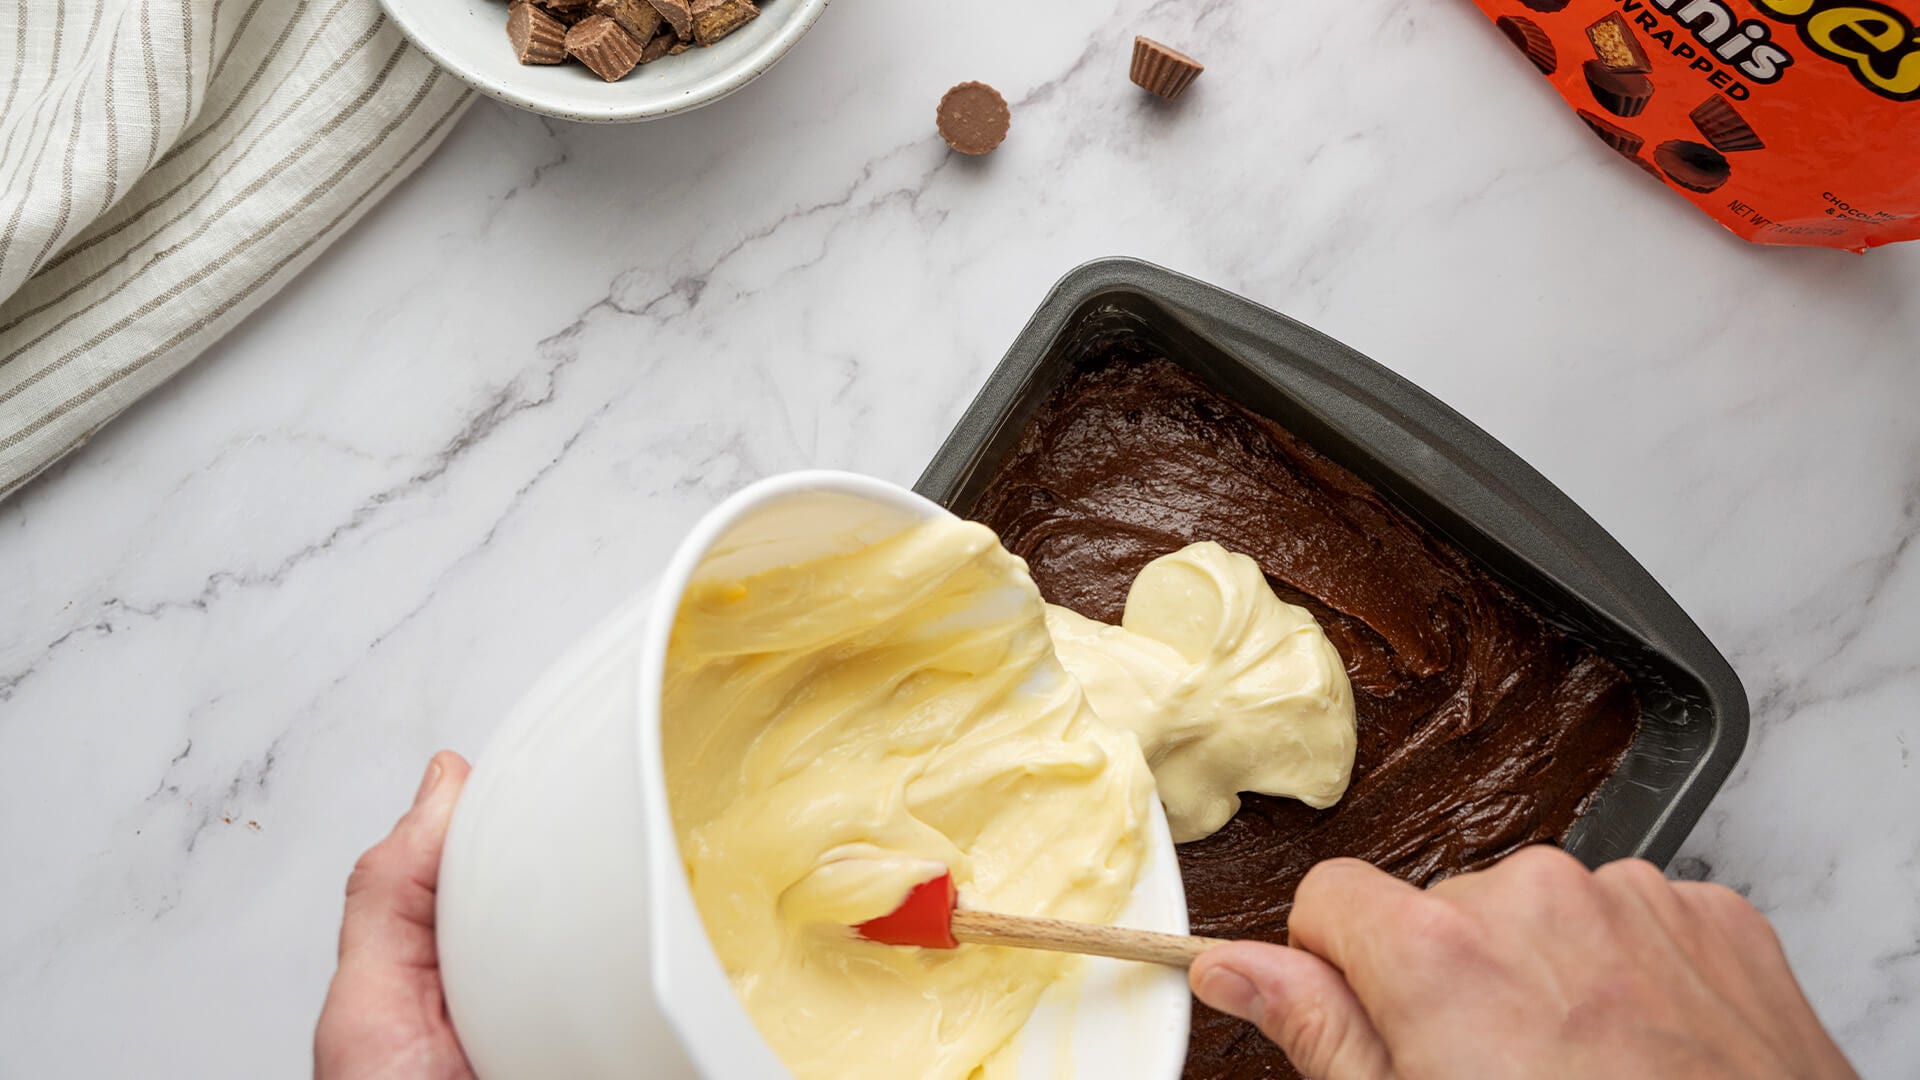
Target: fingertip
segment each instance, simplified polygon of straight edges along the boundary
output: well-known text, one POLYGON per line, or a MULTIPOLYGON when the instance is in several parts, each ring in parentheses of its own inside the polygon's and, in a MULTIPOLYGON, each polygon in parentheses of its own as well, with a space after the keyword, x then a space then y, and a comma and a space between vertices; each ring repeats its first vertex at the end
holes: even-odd
POLYGON ((1361 860, 1343 857, 1323 861, 1310 868, 1296 889, 1288 926, 1288 945, 1319 956, 1344 970, 1358 964, 1372 945, 1365 928, 1396 925, 1396 911, 1421 893, 1417 888, 1361 860))
POLYGON ((430 798, 445 774, 445 768, 441 760, 442 754, 435 754, 430 760, 415 793, 412 805, 417 808, 430 798))
POLYGON ((1256 986, 1227 961, 1219 959, 1208 960, 1219 948, 1205 954, 1191 966, 1189 973, 1190 986, 1196 998, 1210 1007, 1239 1019, 1257 1023, 1263 1011, 1256 986))
POLYGON ((411 806, 388 835, 359 858, 348 881, 345 913, 339 942, 342 959, 371 945, 375 948, 367 955, 412 957, 417 961, 432 955, 433 904, 440 860, 453 812, 471 770, 464 758, 451 751, 440 751, 430 759, 411 806))
POLYGON ((1219 954, 1229 946, 1222 944, 1217 944, 1208 948, 1190 963, 1188 970, 1190 987, 1197 992, 1199 981, 1205 973, 1219 965, 1219 954))
POLYGON ((430 759, 429 772, 435 779, 432 789, 420 803, 435 805, 440 813, 448 812, 462 790, 471 770, 464 758, 451 750, 441 750, 430 759))
POLYGON ((1290 947, 1254 942, 1239 942, 1212 948, 1195 962, 1190 976, 1197 998, 1214 1008, 1255 1024, 1305 1075, 1389 1076, 1387 1052, 1365 1009, 1339 971, 1315 955, 1290 947))
POLYGON ((1294 915, 1298 916, 1302 908, 1313 909, 1333 898, 1335 907, 1343 906, 1347 899, 1357 893, 1377 891, 1380 886, 1379 878, 1394 880, 1373 865, 1352 857, 1338 857, 1321 861, 1310 867, 1296 888, 1294 899, 1294 915))
POLYGON ((1322 876, 1332 873, 1355 872, 1367 873, 1380 872, 1377 867, 1357 857, 1349 856, 1336 856, 1322 860, 1309 869, 1309 873, 1319 872, 1322 876))
POLYGON ((430 762, 430 767, 436 767, 440 770, 443 782, 452 782, 456 787, 464 782, 471 771, 471 765, 461 754, 449 749, 442 749, 434 754, 430 762))
POLYGON ((396 826, 394 832, 408 848, 436 860, 471 768, 459 754, 444 749, 435 754, 430 761, 414 803, 396 826))
POLYGON ((1305 962, 1318 963, 1317 959, 1286 946, 1256 941, 1238 941, 1217 946, 1206 951, 1193 965, 1192 978, 1197 979, 1216 972, 1230 973, 1261 988, 1280 982, 1298 965, 1305 962))
POLYGON ((1317 891, 1329 887, 1338 887, 1356 882, 1365 883, 1384 877, 1391 878, 1375 866, 1358 858, 1342 856, 1323 860, 1310 867, 1296 891, 1296 904, 1300 894, 1317 891))
POLYGON ((447 803, 450 797, 456 797, 472 769, 462 756, 450 750, 441 750, 433 755, 429 762, 413 803, 413 808, 417 811, 434 805, 447 803))
POLYGON ((1261 1026, 1266 1025, 1270 1004, 1286 998, 1289 969, 1301 960, 1312 959, 1284 946, 1258 942, 1235 942, 1208 949, 1190 968, 1189 981, 1196 997, 1214 1009, 1261 1026))

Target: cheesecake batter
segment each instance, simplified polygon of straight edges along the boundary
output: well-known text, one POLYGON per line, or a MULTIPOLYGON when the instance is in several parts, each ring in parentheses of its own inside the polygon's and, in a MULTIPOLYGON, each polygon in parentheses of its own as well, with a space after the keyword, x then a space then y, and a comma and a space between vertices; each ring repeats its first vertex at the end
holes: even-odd
POLYGON ((1355 709, 1343 661, 1308 611, 1278 599, 1254 560, 1206 540, 1149 562, 1132 583, 1119 627, 1101 623, 1051 604, 1046 617, 1059 659, 1083 688, 1101 720, 1133 730, 1149 762, 1176 844, 1203 838, 1222 828, 1240 807, 1239 791, 1293 797, 1317 809, 1333 805, 1347 788, 1355 754, 1355 709))
POLYGON ((663 748, 674 823, 697 907, 735 991, 770 1044, 798 1078, 987 1078, 1012 1075, 1015 1038, 1044 990, 1077 962, 1064 954, 981 947, 941 950, 890 947, 854 939, 848 926, 891 911, 914 885, 947 868, 969 904, 995 910, 1108 923, 1124 908, 1145 857, 1153 782, 1133 734, 1098 722, 1080 689, 1053 657, 1040 596, 1021 563, 983 526, 949 518, 924 523, 866 548, 734 579, 698 579, 684 594, 671 637, 663 704, 663 748))
MULTIPOLYGON (((1194 933, 1282 940, 1294 889, 1310 865, 1332 856, 1357 856, 1419 885, 1487 864, 1525 844, 1559 839, 1618 762, 1635 735, 1640 707, 1622 670, 1551 626, 1461 553, 1284 428, 1219 394, 1174 364, 1148 353, 1117 347, 1078 363, 1029 422, 1016 448, 970 514, 997 529, 1008 549, 1025 558, 1046 599, 1103 622, 1120 620, 1133 577, 1151 560, 1199 540, 1214 540, 1252 556, 1283 598, 1312 612, 1345 660, 1358 715, 1358 751, 1350 787, 1338 805, 1322 811, 1298 801, 1252 795, 1220 832, 1179 849, 1194 933)), ((1193 1077, 1292 1076, 1283 1056, 1250 1026, 1197 1006, 1186 1075, 1193 1077)))

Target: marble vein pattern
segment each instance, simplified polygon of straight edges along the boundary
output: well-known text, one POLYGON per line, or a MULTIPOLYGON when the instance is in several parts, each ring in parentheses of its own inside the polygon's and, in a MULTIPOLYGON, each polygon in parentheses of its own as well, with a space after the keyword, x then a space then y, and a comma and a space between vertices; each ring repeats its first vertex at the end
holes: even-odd
POLYGON ((1744 759, 1672 870, 1733 885, 1770 914, 1821 1013, 1866 1075, 1904 1075, 1920 1057, 1920 525, 1920 245, 1862 256, 1748 247, 1614 159, 1469 4, 1376 0, 1317 5, 1117 0, 941 5, 839 0, 794 53, 755 85, 704 111, 645 126, 581 128, 479 102, 434 159, 289 288, 182 375, 0 509, 0 1077, 279 1076, 304 1071, 350 864, 397 816, 433 748, 479 753, 498 718, 544 665, 648 576, 696 515, 748 480, 800 466, 845 467, 910 483, 1053 280, 1086 258, 1132 254, 1214 282, 1308 322, 1398 370, 1479 422, 1568 491, 1652 570, 1730 656, 1754 699, 1754 731, 1744 759), (931 127, 940 92, 965 78, 993 82, 1014 105, 1011 137, 981 161, 950 156, 931 127), (1193 53, 1208 71, 1177 104, 1148 99, 1124 75, 1136 31, 1193 53))

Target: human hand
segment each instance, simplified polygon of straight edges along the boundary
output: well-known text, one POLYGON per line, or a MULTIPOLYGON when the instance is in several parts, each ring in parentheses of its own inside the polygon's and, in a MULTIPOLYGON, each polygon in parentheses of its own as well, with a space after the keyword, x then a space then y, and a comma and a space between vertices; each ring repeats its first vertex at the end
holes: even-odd
POLYGON ((412 805, 388 836, 360 857, 348 879, 337 969, 315 1031, 315 1080, 470 1080, 472 1073, 447 1015, 439 973, 435 932, 435 894, 440 858, 450 820, 471 766, 457 754, 444 750, 432 759, 412 805))
POLYGON ((1209 949, 1190 969, 1193 990, 1206 1004, 1257 1024, 1305 1075, 1321 1080, 1474 1077, 1757 1077, 1854 1078, 1854 1072, 1806 1002, 1767 919, 1731 889, 1709 883, 1669 882, 1648 862, 1626 859, 1591 872, 1558 848, 1526 847, 1487 870, 1451 878, 1424 892, 1355 859, 1335 859, 1313 867, 1298 889, 1288 928, 1292 947, 1241 942, 1209 949))

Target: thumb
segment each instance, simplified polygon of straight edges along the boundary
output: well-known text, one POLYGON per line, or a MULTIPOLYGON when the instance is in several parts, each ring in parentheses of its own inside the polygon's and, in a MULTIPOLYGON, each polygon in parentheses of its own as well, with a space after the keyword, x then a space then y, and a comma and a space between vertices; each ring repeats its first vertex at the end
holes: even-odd
POLYGON ((1316 1080, 1377 1080, 1394 1076, 1390 1054, 1365 1010, 1339 971, 1320 958, 1301 950, 1258 942, 1238 942, 1209 949, 1190 967, 1190 983, 1197 997, 1211 1007, 1252 1023, 1281 1049, 1302 1074, 1316 1080))
POLYGON ((435 966, 434 906, 440 858, 452 814, 471 767, 458 754, 443 750, 431 760, 412 805, 387 837, 360 857, 349 878, 340 941, 341 961, 361 952, 387 963, 424 967, 435 966))

